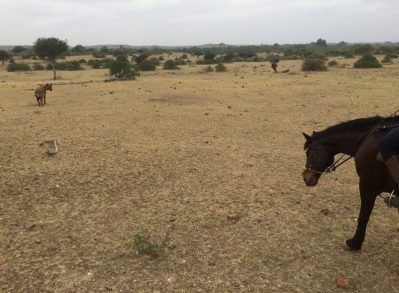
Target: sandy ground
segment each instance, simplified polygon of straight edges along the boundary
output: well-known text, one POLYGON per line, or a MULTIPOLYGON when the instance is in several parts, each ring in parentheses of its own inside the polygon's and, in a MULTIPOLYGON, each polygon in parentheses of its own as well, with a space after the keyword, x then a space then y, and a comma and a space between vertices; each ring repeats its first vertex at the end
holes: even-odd
MULTIPOLYGON (((399 228, 397 211, 387 208, 379 198, 369 225, 367 237, 361 252, 348 252, 343 249, 344 241, 354 234, 360 204, 353 160, 346 164, 335 173, 325 176, 315 188, 307 188, 300 177, 305 161, 302 131, 320 130, 341 121, 378 114, 388 115, 399 107, 399 61, 378 70, 357 70, 349 68, 334 68, 322 73, 302 73, 299 61, 281 61, 279 69, 290 69, 290 74, 273 74, 269 63, 229 63, 227 73, 202 73, 203 66, 183 66, 181 70, 144 73, 137 81, 104 83, 106 70, 87 70, 75 72, 59 72, 60 78, 48 94, 48 106, 38 108, 32 91, 38 83, 51 81, 52 72, 9 73, 0 65, 0 291, 5 292, 331 292, 338 291, 335 278, 342 277, 347 281, 347 292, 399 292, 399 228), (134 241, 135 235, 147 233, 152 241, 160 243, 169 230, 169 240, 159 258, 138 254, 134 241), (46 146, 39 144, 50 138, 58 139, 59 153, 52 157, 46 154, 46 146)), ((354 63, 340 58, 339 63, 354 63)))

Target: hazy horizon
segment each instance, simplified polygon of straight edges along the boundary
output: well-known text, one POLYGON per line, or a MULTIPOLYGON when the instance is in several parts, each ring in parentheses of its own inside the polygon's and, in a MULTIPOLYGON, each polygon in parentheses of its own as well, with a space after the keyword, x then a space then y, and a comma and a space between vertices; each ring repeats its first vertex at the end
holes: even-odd
POLYGON ((399 1, 395 0, 374 1, 370 0, 331 0, 327 2, 318 0, 249 0, 245 1, 233 0, 193 1, 171 0, 115 0, 111 2, 102 0, 45 0, 41 1, 25 0, 18 1, 2 0, 0 4, 0 24, 8 29, 1 32, 0 44, 4 46, 23 45, 32 45, 37 38, 53 36, 67 41, 70 46, 81 44, 86 46, 107 45, 155 46, 191 46, 223 43, 231 45, 292 44, 300 44, 314 42, 319 38, 326 39, 328 43, 337 43, 343 41, 350 43, 378 43, 399 41, 399 1))

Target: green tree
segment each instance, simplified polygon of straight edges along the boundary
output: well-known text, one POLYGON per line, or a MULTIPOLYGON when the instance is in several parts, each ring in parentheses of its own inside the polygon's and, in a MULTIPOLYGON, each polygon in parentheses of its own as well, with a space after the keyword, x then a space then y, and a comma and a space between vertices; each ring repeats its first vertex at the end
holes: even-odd
POLYGON ((4 64, 4 63, 6 60, 10 59, 10 56, 8 52, 4 50, 0 50, 0 61, 2 61, 3 66, 4 64))
POLYGON ((87 49, 83 46, 81 45, 77 45, 71 49, 71 52, 75 54, 80 54, 85 52, 86 50, 87 49))
POLYGON ((325 47, 327 46, 327 44, 326 40, 319 38, 316 42, 317 47, 318 46, 325 47))
POLYGON ((39 56, 39 58, 43 59, 47 58, 53 65, 53 72, 54 80, 56 80, 56 69, 55 67, 56 59, 68 50, 68 46, 66 41, 63 41, 53 37, 51 38, 38 38, 33 47, 35 54, 39 56))
POLYGON ((20 54, 22 52, 27 50, 28 49, 22 46, 15 46, 12 50, 13 53, 16 54, 20 54))

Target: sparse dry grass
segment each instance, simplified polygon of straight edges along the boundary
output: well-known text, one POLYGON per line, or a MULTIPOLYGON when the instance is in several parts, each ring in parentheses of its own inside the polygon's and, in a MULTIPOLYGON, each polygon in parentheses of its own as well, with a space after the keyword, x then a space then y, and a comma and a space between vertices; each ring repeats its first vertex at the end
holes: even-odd
MULTIPOLYGON (((399 277, 398 215, 378 200, 361 254, 342 250, 343 241, 354 234, 359 205, 356 176, 353 162, 346 164, 335 173, 322 178, 316 188, 306 188, 300 175, 305 161, 301 131, 319 130, 340 121, 377 114, 389 114, 398 107, 399 61, 377 70, 358 70, 347 68, 334 68, 322 73, 301 73, 301 61, 280 61, 279 70, 290 69, 291 74, 273 74, 269 64, 236 63, 227 65, 227 73, 203 73, 204 66, 181 66, 182 70, 145 73, 136 81, 103 83, 107 70, 90 70, 58 73, 61 78, 48 95, 48 106, 39 108, 32 93, 37 83, 51 81, 52 72, 8 73, 0 65, 0 292, 93 292, 102 291, 139 292, 328 292, 336 290, 335 279, 340 276, 349 281, 348 291, 393 292, 398 289, 399 277), (146 230, 156 243, 160 243, 167 232, 174 247, 160 258, 154 259, 138 254, 132 244, 135 234, 146 230), (49 138, 57 139, 60 153, 50 158, 40 143, 49 138), (327 207, 328 213, 320 212, 327 207)), ((340 65, 354 60, 337 59, 340 65)))

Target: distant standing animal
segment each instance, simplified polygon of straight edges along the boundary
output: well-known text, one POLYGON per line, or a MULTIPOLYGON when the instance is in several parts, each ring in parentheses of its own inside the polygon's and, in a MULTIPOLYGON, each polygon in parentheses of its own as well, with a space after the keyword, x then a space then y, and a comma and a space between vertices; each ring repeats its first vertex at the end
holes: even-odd
POLYGON ((35 96, 37 100, 39 106, 44 106, 46 103, 46 91, 48 90, 52 91, 52 84, 47 84, 43 85, 40 85, 35 91, 35 96))

